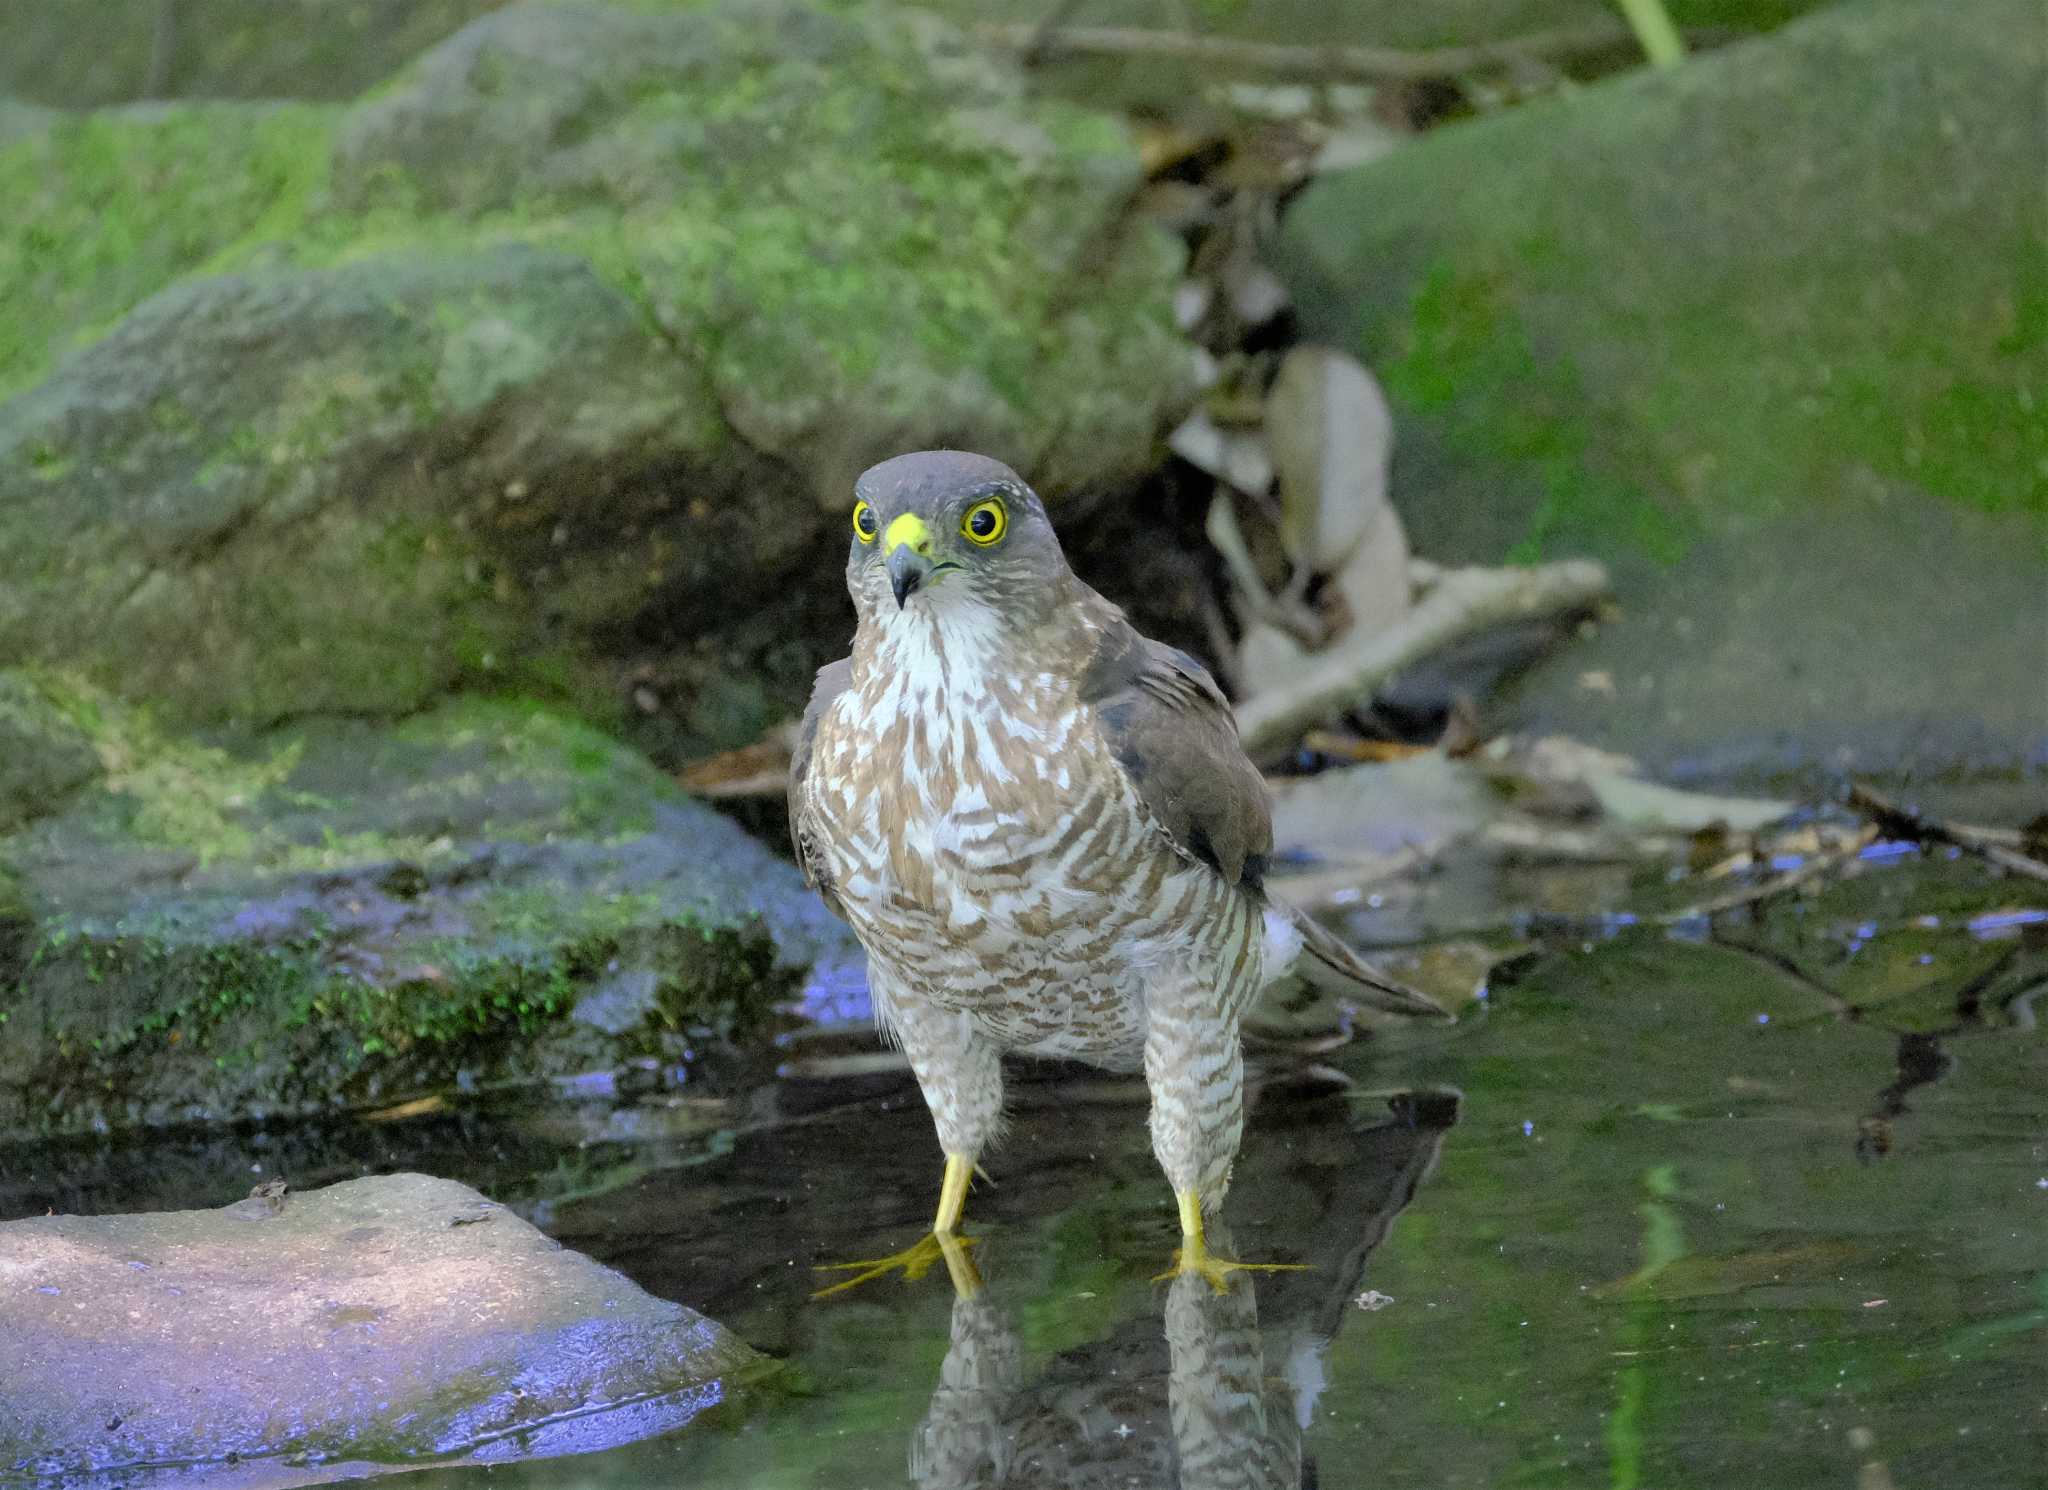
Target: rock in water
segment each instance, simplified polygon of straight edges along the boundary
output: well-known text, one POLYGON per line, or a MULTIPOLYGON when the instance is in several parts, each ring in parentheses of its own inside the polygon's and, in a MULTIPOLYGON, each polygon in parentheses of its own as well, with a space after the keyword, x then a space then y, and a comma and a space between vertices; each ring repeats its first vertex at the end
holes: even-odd
POLYGON ((1399 425, 1393 488, 1417 550, 1455 562, 1592 552, 1616 574, 1623 618, 1530 679, 1506 725, 1560 731, 1635 755, 1657 774, 2004 765, 2048 758, 2039 644, 2048 627, 2048 473, 2041 436, 2048 392, 2048 231, 2039 193, 2048 39, 2034 0, 1861 0, 1657 75, 1636 75, 1434 133, 1419 144, 1308 189, 1284 224, 1289 267, 1307 330, 1356 348, 1385 384, 1399 425), (1612 677, 1612 693, 1577 687, 1582 673, 1612 677))
MULTIPOLYGON (((155 729, 144 715, 76 682, 0 670, 0 743, 6 740, 9 698, 39 703, 47 750, 26 756, 48 786, 107 761, 108 775, 76 785, 0 846, 0 1135, 278 1117, 457 1088, 642 1068, 669 1071, 755 1033, 806 973, 812 998, 860 990, 858 947, 787 864, 729 820, 689 799, 631 748, 531 705, 460 702, 396 725, 328 720, 215 746, 155 729)), ((0 761, 0 808, 16 774, 0 761)))
POLYGON ((140 1466, 159 1465, 165 1480, 188 1478, 195 1466, 236 1464, 236 1490, 332 1479, 488 1450, 491 1462, 607 1447, 680 1426, 763 1366, 763 1358, 712 1321, 568 1250, 463 1184, 418 1174, 356 1180, 307 1193, 257 1196, 219 1210, 91 1217, 41 1217, 0 1224, 0 1474, 95 1484, 117 1471, 128 1488, 159 1483, 140 1466))

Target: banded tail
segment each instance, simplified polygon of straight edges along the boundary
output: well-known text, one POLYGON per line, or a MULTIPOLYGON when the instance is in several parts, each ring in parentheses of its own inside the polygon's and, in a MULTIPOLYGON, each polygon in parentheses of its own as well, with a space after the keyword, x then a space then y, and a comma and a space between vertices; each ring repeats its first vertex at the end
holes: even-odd
POLYGON ((1322 993, 1355 1001, 1363 1008, 1402 1018, 1447 1021, 1454 1017, 1429 996, 1373 969, 1341 940, 1303 912, 1284 904, 1270 903, 1266 909, 1267 965, 1273 975, 1291 970, 1322 993))

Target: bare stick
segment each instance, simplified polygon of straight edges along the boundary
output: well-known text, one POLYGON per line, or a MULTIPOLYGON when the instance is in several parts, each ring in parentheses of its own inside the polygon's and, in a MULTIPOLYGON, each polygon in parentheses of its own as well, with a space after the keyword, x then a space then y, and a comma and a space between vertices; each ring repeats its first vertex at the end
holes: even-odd
POLYGON ((1862 783, 1852 784, 1847 805, 1877 824, 1887 835, 1920 843, 1938 842, 1959 847, 2012 874, 2048 882, 2048 866, 2021 851, 2022 835, 2014 831, 1945 822, 1902 807, 1862 783))
POLYGON ((1796 960, 1774 948, 1729 936, 1722 932, 1711 932, 1708 937, 1713 944, 1738 953, 1771 968, 1801 986, 1819 995, 1829 1006, 1832 1016, 1836 1018, 1853 1015, 1857 1007, 1838 992, 1804 969, 1796 960))
POLYGON ((1258 42, 1183 32, 1100 26, 1050 28, 1042 23, 985 23, 974 28, 983 39, 1017 50, 1032 61, 1065 55, 1166 57, 1273 76, 1328 81, 1418 81, 1500 69, 1532 61, 1554 61, 1630 47, 1634 33, 1621 22, 1598 22, 1470 46, 1415 50, 1353 45, 1310 46, 1258 42))
POLYGON ((169 97, 172 59, 175 48, 177 27, 176 0, 157 0, 154 12, 148 72, 142 97, 149 99, 169 97))
POLYGON ((1794 870, 1727 893, 1719 897, 1655 918, 1657 924, 1672 925, 1713 917, 1734 909, 1755 906, 1813 881, 1853 860, 1876 836, 1875 828, 1867 828, 1846 843, 1818 853, 1794 870))
POLYGON ((1449 643, 1501 624, 1588 610, 1610 592, 1606 569, 1591 561, 1572 561, 1530 568, 1448 570, 1404 619, 1385 631, 1353 633, 1313 659, 1298 676, 1244 701, 1236 711, 1245 750, 1255 756, 1285 748, 1310 727, 1361 703, 1392 676, 1449 643))
POLYGON ((1026 68, 1039 65, 1046 59, 1049 44, 1079 7, 1081 0, 1060 0, 1042 20, 1029 28, 1029 37, 1022 49, 1021 61, 1026 68))

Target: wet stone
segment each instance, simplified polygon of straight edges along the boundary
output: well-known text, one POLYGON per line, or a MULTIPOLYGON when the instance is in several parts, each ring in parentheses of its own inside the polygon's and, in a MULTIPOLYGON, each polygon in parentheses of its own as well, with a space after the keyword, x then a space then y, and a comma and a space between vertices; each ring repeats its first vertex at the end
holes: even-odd
POLYGON ((759 1368, 762 1357, 714 1322, 564 1248, 466 1185, 411 1173, 353 1181, 302 1194, 261 1194, 220 1210, 129 1215, 39 1217, 0 1225, 0 1373, 8 1409, 0 1418, 0 1479, 147 1486, 154 1465, 167 1477, 231 1463, 237 1487, 304 1483, 468 1454, 503 1461, 612 1446, 681 1426, 759 1368))

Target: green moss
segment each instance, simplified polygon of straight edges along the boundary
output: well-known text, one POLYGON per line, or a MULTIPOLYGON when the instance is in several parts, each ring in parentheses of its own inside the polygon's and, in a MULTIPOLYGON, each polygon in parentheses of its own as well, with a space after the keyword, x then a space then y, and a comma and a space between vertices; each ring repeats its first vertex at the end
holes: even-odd
MULTIPOLYGON (((1512 501, 1522 524, 1501 546, 1525 553, 1569 546, 1670 558, 1704 534, 1740 533, 1809 509, 1838 522, 1888 522, 1874 493, 1917 489, 1967 509, 2048 516, 2048 475, 2038 439, 2048 399, 2048 244, 2041 215, 2009 189, 2037 158, 2039 31, 2015 0, 1974 0, 1953 19, 1899 0, 1817 14, 1764 43, 1706 57, 1663 76, 1634 76, 1436 132, 1416 148, 1317 184, 1292 208, 1287 237, 1322 283, 1318 331, 1356 342, 1376 368, 1438 464, 1424 472, 1472 511, 1512 501)), ((1454 500, 1409 483, 1419 513, 1454 500)), ((1769 20, 1768 6, 1728 5, 1730 16, 1769 20)))
MULTIPOLYGON (((208 1111, 320 1107, 342 1099, 448 1084, 461 1073, 484 1079, 525 1078, 648 1055, 679 1059, 685 1039, 707 1032, 722 1039, 752 1034, 767 1005, 762 990, 777 987, 772 944, 758 924, 709 928, 683 917, 634 922, 623 906, 612 925, 601 915, 558 940, 542 935, 512 947, 478 938, 427 940, 413 947, 416 960, 375 981, 346 970, 336 957, 346 940, 315 932, 270 945, 195 936, 193 926, 165 920, 144 928, 60 920, 46 924, 12 961, 17 969, 0 988, 0 1024, 22 1014, 41 1021, 34 1069, 11 1071, 23 1090, 58 1101, 52 1119, 143 1101, 160 1114, 185 1102, 208 1111), (622 961, 654 971, 655 1003, 641 1029, 608 1040, 564 1038, 569 1014, 582 994, 622 961), (559 1071, 533 1047, 551 1038, 559 1071)), ((0 951, 5 951, 9 923, 0 916, 0 951)))
POLYGON ((621 163, 601 184, 566 173, 554 193, 530 185, 511 199, 491 162, 437 164, 430 175, 392 158, 354 164, 342 191, 348 209, 313 216, 292 249, 300 263, 338 263, 399 247, 519 242, 578 253, 645 312, 664 339, 707 355, 710 379, 758 404, 810 402, 860 389, 868 405, 904 416, 927 412, 934 388, 960 387, 963 374, 1011 407, 1016 422, 1062 423, 1046 406, 1101 396, 1101 386, 1075 369, 1131 350, 1156 365, 1171 353, 1170 272, 1119 241, 1112 270, 1131 281, 1099 314, 1135 324, 1125 337, 1098 338, 1055 312, 1074 287, 1061 273, 1137 170, 1131 142, 1114 120, 1060 103, 1036 103, 985 136, 952 114, 917 47, 893 23, 848 22, 848 52, 828 67, 776 55, 742 32, 730 37, 731 61, 688 87, 637 79, 587 109, 578 130, 620 142, 621 163), (673 142, 644 162, 634 156, 650 140, 673 142), (1043 142, 1006 142, 1004 127, 1043 142), (1052 266, 1034 257, 1050 249, 1063 261, 1052 266))
POLYGON ((1698 521, 1661 503, 1636 483, 1604 467, 1587 424, 1591 409, 1577 368, 1561 350, 1540 362, 1511 306, 1505 273, 1456 268, 1444 261, 1422 277, 1411 300, 1400 344, 1381 369, 1390 393, 1439 421, 1450 446, 1466 459, 1515 466, 1530 474, 1541 490, 1521 536, 1507 551, 1512 562, 1534 562, 1584 543, 1589 532, 1632 544, 1664 564, 1678 561, 1697 532, 1698 521))
POLYGON ((0 93, 70 108, 102 107, 144 98, 153 80, 171 95, 212 99, 347 98, 382 78, 409 57, 503 0, 375 0, 295 10, 241 0, 179 0, 170 16, 172 45, 158 76, 155 55, 166 13, 156 0, 33 0, 10 7, 7 20, 9 46, 0 52, 0 93))
MULTIPOLYGON (((387 833, 362 824, 363 802, 339 800, 296 781, 311 737, 292 731, 215 745, 159 726, 148 708, 125 703, 71 674, 38 669, 14 675, 31 680, 57 719, 75 729, 98 758, 108 818, 133 845, 192 852, 203 866, 229 862, 287 872, 322 871, 393 860, 430 864, 451 851, 443 834, 387 833), (314 811, 329 820, 317 842, 295 838, 278 819, 292 808, 314 811)), ((610 840, 630 838, 650 828, 654 803, 682 799, 681 789, 628 746, 532 701, 470 698, 401 724, 386 745, 350 762, 359 789, 397 802, 504 798, 507 813, 489 825, 496 837, 537 841, 561 835, 610 840)), ((347 749, 323 743, 324 756, 347 749)))
MULTIPOLYGON (((645 832, 651 825, 654 804, 682 799, 681 789, 631 748, 591 726, 568 717, 539 701, 469 696, 399 726, 398 740, 446 751, 475 751, 478 757, 479 783, 511 778, 544 788, 564 799, 558 812, 533 821, 501 823, 498 830, 512 838, 533 838, 560 832, 609 840, 645 832)), ((423 782, 421 790, 439 794, 447 783, 423 782)))
POLYGON ((140 844, 195 852, 203 864, 219 858, 247 858, 257 850, 258 837, 239 816, 290 775, 297 761, 297 748, 288 744, 255 758, 240 757, 189 738, 160 731, 145 708, 124 704, 69 673, 38 669, 19 675, 32 679, 44 700, 88 741, 103 768, 102 789, 117 800, 127 832, 140 844))
POLYGON ((188 106, 166 112, 83 116, 0 148, 0 200, 10 204, 0 227, 0 303, 8 307, 5 333, 0 333, 0 397, 34 381, 66 350, 98 334, 135 304, 185 274, 229 263, 296 229, 325 177, 333 111, 308 107, 188 106))
MULTIPOLYGON (((1147 464, 1190 353, 1170 318, 1176 246, 1148 228, 1109 231, 1139 179, 1135 149, 1116 123, 1070 105, 1021 98, 999 68, 938 47, 895 11, 760 12, 676 22, 673 46, 646 47, 647 22, 590 13, 566 60, 529 44, 546 17, 488 17, 474 69, 435 53, 356 108, 191 104, 68 123, 0 149, 0 199, 26 208, 0 224, 0 301, 27 311, 0 333, 0 399, 127 314, 91 379, 58 379, 45 398, 6 401, 0 445, 24 453, 7 568, 17 600, 0 606, 0 650, 72 664, 186 722, 255 724, 328 713, 397 717, 459 688, 531 692, 604 718, 623 706, 588 661, 701 568, 666 516, 670 490, 712 502, 742 497, 776 514, 732 567, 750 575, 788 573, 822 518, 807 502, 745 493, 766 458, 804 471, 857 450, 875 429, 1037 459, 1052 491, 1147 464), (620 530, 641 532, 633 564, 546 537, 599 490, 620 530), (504 494, 532 482, 531 512, 504 494)), ((166 828, 204 841, 205 822, 166 828)))

